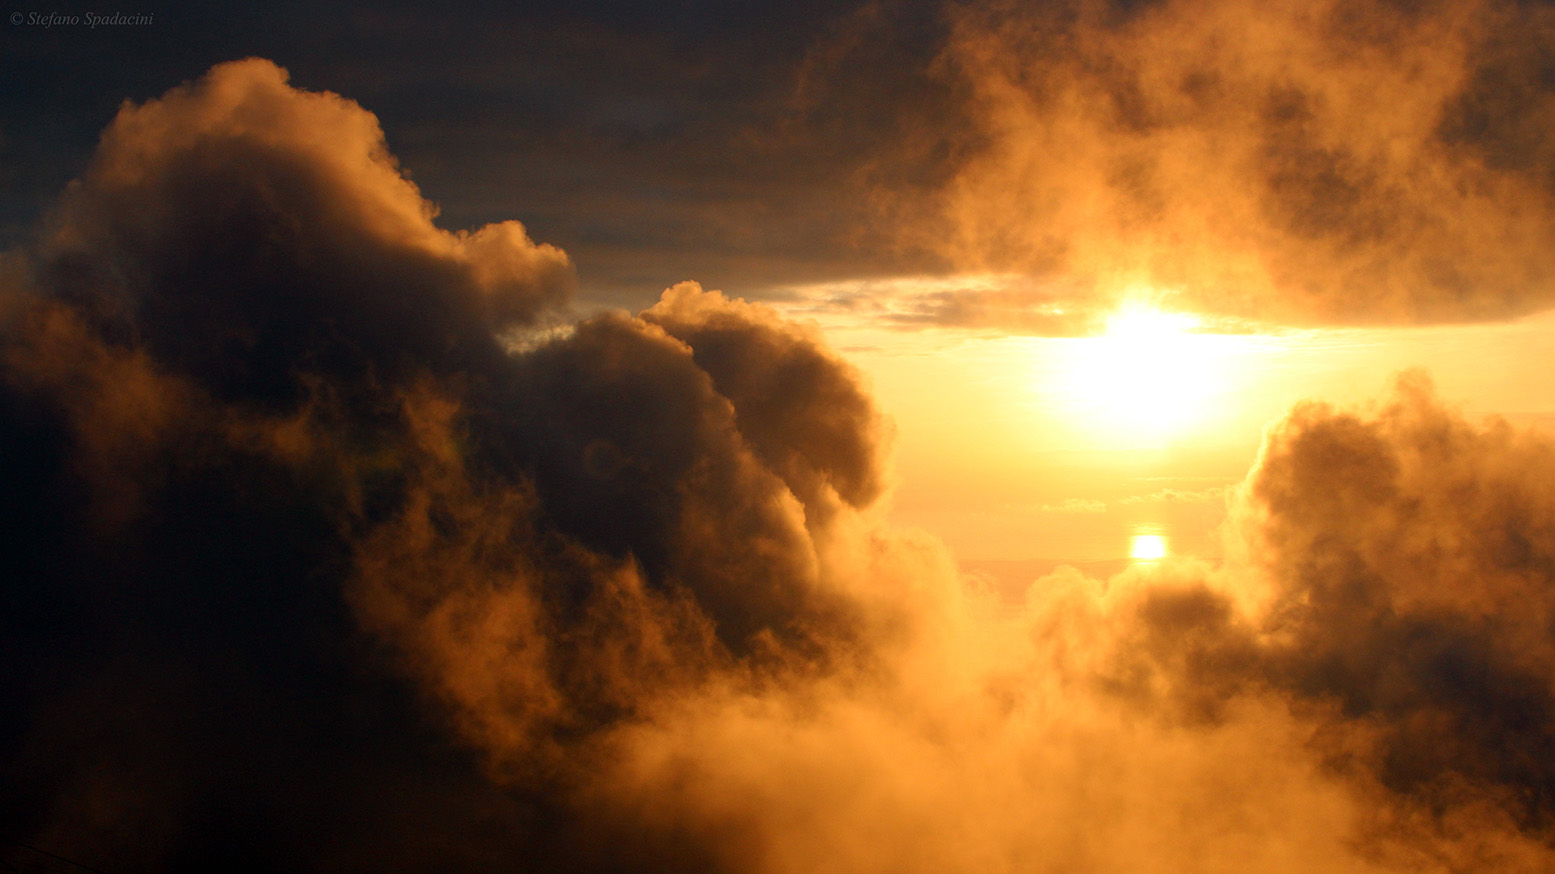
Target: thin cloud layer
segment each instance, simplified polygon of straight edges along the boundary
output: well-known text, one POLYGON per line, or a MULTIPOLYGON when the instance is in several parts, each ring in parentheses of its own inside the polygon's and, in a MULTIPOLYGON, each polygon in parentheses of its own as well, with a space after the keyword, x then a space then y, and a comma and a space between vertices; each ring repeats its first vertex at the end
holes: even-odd
MULTIPOLYGON (((1142 289, 1174 292, 1173 306, 1233 316, 1303 324, 1412 323, 1503 319, 1543 309, 1555 301, 1555 195, 1547 130, 1555 105, 1550 76, 1555 14, 1546 4, 1469 0, 1409 4, 1184 2, 1154 3, 969 3, 951 7, 952 28, 937 69, 967 89, 970 123, 983 144, 960 161, 934 207, 901 202, 908 235, 966 269, 1051 277, 1103 306, 1142 289)), ((978 304, 958 301, 955 313, 978 304)))
POLYGON ((643 313, 606 312, 516 349, 504 333, 562 302, 564 257, 503 224, 484 236, 444 233, 384 152, 372 116, 342 98, 292 90, 272 64, 248 60, 122 115, 36 245, 0 260, 0 515, 7 538, 0 559, 0 696, 0 819, 8 834, 106 870, 899 872, 910 871, 1541 871, 1555 855, 1550 767, 1555 661, 1548 630, 1555 557, 1555 446, 1502 425, 1471 427, 1411 380, 1378 412, 1299 408, 1272 436, 1236 499, 1224 567, 1169 561, 1099 582, 1067 569, 1035 583, 1018 611, 963 586, 943 545, 878 520, 889 432, 858 378, 815 334, 760 307, 681 284, 643 313))

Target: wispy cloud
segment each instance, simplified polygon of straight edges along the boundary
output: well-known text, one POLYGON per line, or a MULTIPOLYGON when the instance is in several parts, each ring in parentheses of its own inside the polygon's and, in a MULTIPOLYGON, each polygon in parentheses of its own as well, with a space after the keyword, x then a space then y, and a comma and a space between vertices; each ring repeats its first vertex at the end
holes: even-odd
POLYGON ((1198 490, 1186 490, 1168 487, 1146 495, 1133 495, 1122 498, 1119 503, 1128 504, 1165 503, 1199 503, 1225 499, 1227 488, 1222 486, 1198 490))
POLYGON ((1074 498, 1069 498, 1058 504, 1042 504, 1039 509, 1041 513, 1068 514, 1095 514, 1107 512, 1107 504, 1101 500, 1074 498))

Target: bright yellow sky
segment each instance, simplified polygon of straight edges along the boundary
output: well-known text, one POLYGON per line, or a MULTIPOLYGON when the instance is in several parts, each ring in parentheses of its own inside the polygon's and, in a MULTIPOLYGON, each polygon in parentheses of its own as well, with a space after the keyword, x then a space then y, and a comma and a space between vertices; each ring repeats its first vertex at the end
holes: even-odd
POLYGON ((1530 427, 1555 419, 1555 314, 1505 324, 1404 329, 1330 329, 1244 335, 1201 333, 1192 314, 1165 314, 1142 305, 1113 314, 1105 335, 1080 339, 1022 337, 955 329, 900 330, 841 316, 822 316, 821 323, 832 344, 861 368, 896 427, 898 484, 891 507, 893 520, 944 537, 964 563, 1057 560, 1088 562, 1127 558, 1140 536, 1164 536, 1172 553, 1214 554, 1213 530, 1223 516, 1223 490, 1243 478, 1255 456, 1263 428, 1304 397, 1357 406, 1381 397, 1394 373, 1413 366, 1428 369, 1444 399, 1473 415, 1499 414, 1530 427))

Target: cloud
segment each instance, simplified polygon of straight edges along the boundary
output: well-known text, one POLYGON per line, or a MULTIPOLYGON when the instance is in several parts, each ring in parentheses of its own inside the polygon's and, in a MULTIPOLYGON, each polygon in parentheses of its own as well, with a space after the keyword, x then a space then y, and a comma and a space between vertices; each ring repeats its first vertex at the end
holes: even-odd
MULTIPOLYGON (((530 228, 578 258, 590 300, 648 305, 646 296, 687 276, 747 296, 799 285, 899 276, 1014 275, 1004 289, 966 288, 887 302, 885 317, 904 326, 946 324, 1059 336, 1091 333, 1121 296, 1150 288, 1175 290, 1167 305, 1267 323, 1362 324, 1494 320, 1545 308, 1551 271, 1544 242, 1550 236, 1548 4, 1507 0, 1276 4, 1253 16, 1233 2, 878 2, 847 4, 754 3, 735 13, 701 4, 655 17, 624 8, 451 11, 437 22, 438 41, 412 9, 338 18, 331 25, 354 37, 326 45, 301 20, 263 35, 308 81, 337 84, 401 119, 398 146, 459 227, 507 216, 508 202, 522 201, 530 228)), ((168 21, 112 71, 95 64, 88 45, 16 43, 19 83, 5 109, 14 166, 8 240, 89 148, 106 93, 148 95, 165 86, 192 44, 219 56, 253 40, 240 21, 222 37, 198 20, 168 21)))
POLYGON ((1086 514, 1105 513, 1107 509, 1106 502, 1092 499, 1069 498, 1058 504, 1044 504, 1039 508, 1042 513, 1075 514, 1086 514))
POLYGON ((7 822, 55 848, 94 858, 145 858, 147 867, 205 867, 236 851, 279 867, 316 866, 339 854, 366 868, 481 867, 486 852, 516 860, 552 838, 518 815, 562 804, 543 784, 591 734, 712 673, 809 665, 858 633, 852 596, 821 584, 817 549, 829 516, 866 509, 884 489, 880 420, 849 369, 806 333, 758 309, 686 286, 669 294, 648 320, 606 312, 509 354, 504 336, 566 301, 569 261, 507 222, 467 234, 445 232, 387 153, 374 116, 340 97, 294 90, 268 61, 242 61, 140 107, 126 105, 32 247, 5 256, 3 432, 8 463, 7 663, 35 665, 6 684, 19 709, 6 722, 7 822), (418 845, 390 863, 369 845, 397 813, 431 817, 418 845), (220 816, 251 820, 255 845, 211 840, 231 827, 220 816), (409 806, 349 802, 377 782, 409 806), (436 822, 471 807, 489 810, 488 825, 436 822), (481 752, 447 761, 455 740, 481 752), (491 827, 507 837, 482 840, 468 830, 491 827))
POLYGON ((961 581, 943 544, 879 520, 890 431, 855 374, 815 334, 761 307, 683 283, 642 313, 602 312, 555 331, 536 319, 562 300, 561 256, 504 225, 484 237, 443 232, 382 149, 373 117, 344 99, 291 89, 273 65, 248 60, 121 115, 37 242, 0 260, 0 525, 0 697, 0 819, 9 834, 106 870, 615 871, 1468 871, 1547 870, 1552 857, 1550 584, 1555 552, 1555 445, 1500 423, 1476 428, 1439 404, 1416 378, 1370 413, 1302 406, 1274 431, 1235 501, 1224 565, 1168 560, 1099 581, 1065 568, 1033 585, 1016 611, 961 581))
MULTIPOLYGON (((156 354, 205 375, 217 390, 244 393, 260 390, 254 380, 289 380, 289 366, 340 372, 397 371, 428 365, 460 370, 490 339, 490 327, 526 323, 542 309, 564 303, 571 285, 571 264, 561 250, 532 243, 516 221, 453 234, 432 224, 436 213, 388 155, 376 117, 341 96, 291 89, 285 71, 262 59, 216 66, 205 78, 143 105, 122 107, 82 178, 72 184, 50 216, 34 267, 58 294, 120 331, 137 336, 156 354)), ((294 385, 270 384, 264 390, 295 397, 294 385)))
POLYGON ((1407 374, 1387 402, 1367 416, 1311 404, 1296 409, 1269 437, 1234 506, 1233 543, 1251 562, 1185 585, 1146 589, 1138 607, 1143 637, 1135 639, 1117 688, 1217 724, 1227 717, 1219 709, 1247 695, 1280 699, 1311 728, 1308 743, 1328 767, 1377 799, 1377 814, 1362 829, 1386 853, 1399 853, 1398 833, 1419 830, 1449 839, 1426 850, 1436 865, 1533 869, 1548 850, 1550 781, 1541 751, 1552 730, 1552 653, 1548 627, 1555 449, 1546 439, 1496 421, 1477 429, 1436 401, 1422 374, 1407 374))
POLYGON ((684 283, 667 290, 659 303, 642 313, 645 320, 658 325, 691 347, 693 360, 713 377, 715 388, 734 405, 740 431, 808 508, 818 507, 826 499, 860 507, 878 498, 884 489, 884 461, 878 450, 886 439, 885 426, 861 388, 853 368, 827 352, 818 331, 785 322, 769 309, 705 293, 694 283, 684 283))
POLYGON ((1155 503, 1198 503, 1222 500, 1227 492, 1226 487, 1212 487, 1200 490, 1190 490, 1167 488, 1145 495, 1132 495, 1121 499, 1121 503, 1128 504, 1155 503))
POLYGON ((905 192, 895 200, 906 237, 943 254, 961 270, 1011 272, 1072 284, 1103 308, 1143 288, 1171 290, 1175 306, 1223 315, 1298 324, 1421 323, 1502 319, 1544 309, 1555 300, 1555 263, 1545 242, 1555 228, 1555 201, 1547 139, 1535 135, 1555 111, 1548 73, 1555 15, 1543 4, 1461 0, 1416 4, 1278 3, 1250 12, 1242 3, 964 3, 949 10, 953 26, 934 69, 964 89, 966 115, 981 146, 958 149, 936 199, 905 192))
POLYGON ((1391 791, 1442 807, 1476 791, 1486 793, 1535 834, 1549 828, 1551 776, 1541 751, 1555 720, 1551 681, 1555 656, 1548 631, 1555 505, 1550 504, 1553 452, 1550 444, 1497 423, 1480 432, 1435 403, 1421 379, 1411 376, 1372 422, 1318 407, 1301 408, 1271 439, 1248 487, 1269 519, 1258 530, 1258 548, 1272 572, 1276 633, 1290 644, 1275 663, 1282 680, 1301 695, 1331 705, 1345 722, 1366 725, 1365 742, 1332 752, 1366 768, 1391 791))

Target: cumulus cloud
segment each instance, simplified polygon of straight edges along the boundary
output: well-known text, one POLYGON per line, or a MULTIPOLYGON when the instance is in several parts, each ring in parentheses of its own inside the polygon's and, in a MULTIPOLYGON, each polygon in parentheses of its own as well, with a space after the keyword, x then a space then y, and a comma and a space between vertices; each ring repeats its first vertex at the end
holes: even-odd
POLYGON ((52 846, 161 869, 220 864, 220 853, 249 852, 277 866, 324 865, 337 854, 364 868, 477 867, 494 845, 533 845, 543 834, 514 811, 555 809, 545 781, 566 764, 561 741, 637 715, 646 701, 719 671, 819 664, 860 630, 852 595, 821 583, 817 544, 828 516, 867 507, 883 490, 879 419, 848 368, 807 333, 753 307, 687 287, 667 295, 652 320, 606 312, 519 353, 504 352, 504 331, 566 301, 569 261, 510 222, 466 234, 445 232, 387 153, 374 116, 338 96, 296 91, 268 61, 230 63, 146 106, 125 106, 33 245, 5 257, 5 434, 9 504, 8 664, 38 665, 7 682, 21 706, 7 723, 8 823, 52 846), (385 805, 347 801, 379 779, 410 816, 431 816, 423 846, 388 864, 364 843, 385 821, 385 805), (218 841, 222 816, 255 820, 256 847, 218 841), (449 744, 414 737, 433 724, 482 753, 437 763, 449 744), (441 815, 488 807, 490 821, 439 825, 441 815), (403 784, 424 767, 441 774, 418 790, 403 784), (379 771, 372 759, 398 748, 405 757, 379 771), (470 836, 481 827, 501 831, 500 841, 470 836), (317 842, 297 830, 317 816, 317 842), (224 811, 204 824, 190 810, 224 811))
POLYGON ((810 509, 822 505, 823 498, 861 507, 878 498, 885 487, 884 461, 877 449, 886 441, 885 424, 874 411, 851 368, 826 350, 817 330, 785 322, 767 308, 704 293, 695 283, 685 283, 667 290, 659 303, 643 313, 643 318, 691 346, 693 360, 713 377, 715 388, 733 404, 740 429, 753 447, 810 509))
MULTIPOLYGON (((1307 324, 1491 320, 1542 310, 1555 301, 1555 265, 1546 242, 1555 230, 1555 201, 1548 138, 1539 136, 1555 109, 1549 74, 1554 16, 1546 4, 1472 0, 1417 3, 1282 2, 1251 8, 1235 2, 1017 4, 993 0, 950 7, 951 31, 934 69, 964 89, 967 122, 982 145, 958 149, 936 200, 905 192, 896 202, 909 237, 964 269, 1021 273, 1067 283, 1103 307, 1143 287, 1176 291, 1173 305, 1232 316, 1307 324)), ((948 315, 1009 305, 998 298, 983 306, 963 300, 948 315)), ((1024 331, 1037 309, 1024 307, 1006 319, 1024 331)))
POLYGON ((571 285, 571 266, 564 252, 531 242, 518 222, 505 222, 468 233, 443 231, 432 223, 437 211, 398 170, 374 115, 338 95, 292 90, 284 70, 264 60, 248 60, 218 66, 202 79, 140 106, 126 104, 109 126, 88 169, 62 196, 35 251, 34 268, 58 296, 176 365, 201 372, 216 390, 245 394, 261 390, 253 381, 274 379, 263 391, 295 398, 290 369, 394 375, 422 365, 459 370, 490 341, 491 327, 527 322, 542 309, 564 303, 571 285))
POLYGON ((0 262, 0 517, 7 535, 0 561, 0 694, 0 819, 9 834, 106 870, 557 871, 1542 871, 1555 857, 1550 766, 1555 659, 1548 632, 1555 557, 1555 446, 1499 423, 1477 428, 1441 406, 1417 378, 1370 413, 1302 406, 1274 431, 1234 503, 1224 566, 1168 560, 1098 581, 1066 568, 1034 584, 1017 611, 962 583, 943 545, 878 520, 889 431, 854 373, 815 334, 761 307, 681 284, 639 315, 609 311, 516 345, 504 333, 559 302, 562 256, 507 225, 465 236, 443 232, 383 151, 372 116, 344 99, 292 90, 274 66, 249 60, 122 114, 38 241, 0 262))
POLYGON ((1284 641, 1274 667, 1284 682, 1303 696, 1323 700, 1341 721, 1366 725, 1363 742, 1348 737, 1332 754, 1369 769, 1381 785, 1439 810, 1481 791, 1534 834, 1548 834, 1552 783, 1546 748, 1555 710, 1550 629, 1550 558, 1555 547, 1555 506, 1552 502, 1552 446, 1499 423, 1478 431, 1433 402, 1417 376, 1404 382, 1397 397, 1370 422, 1314 406, 1298 410, 1266 446, 1262 463, 1247 485, 1264 520, 1258 527, 1257 549, 1271 571, 1273 626, 1284 641))

